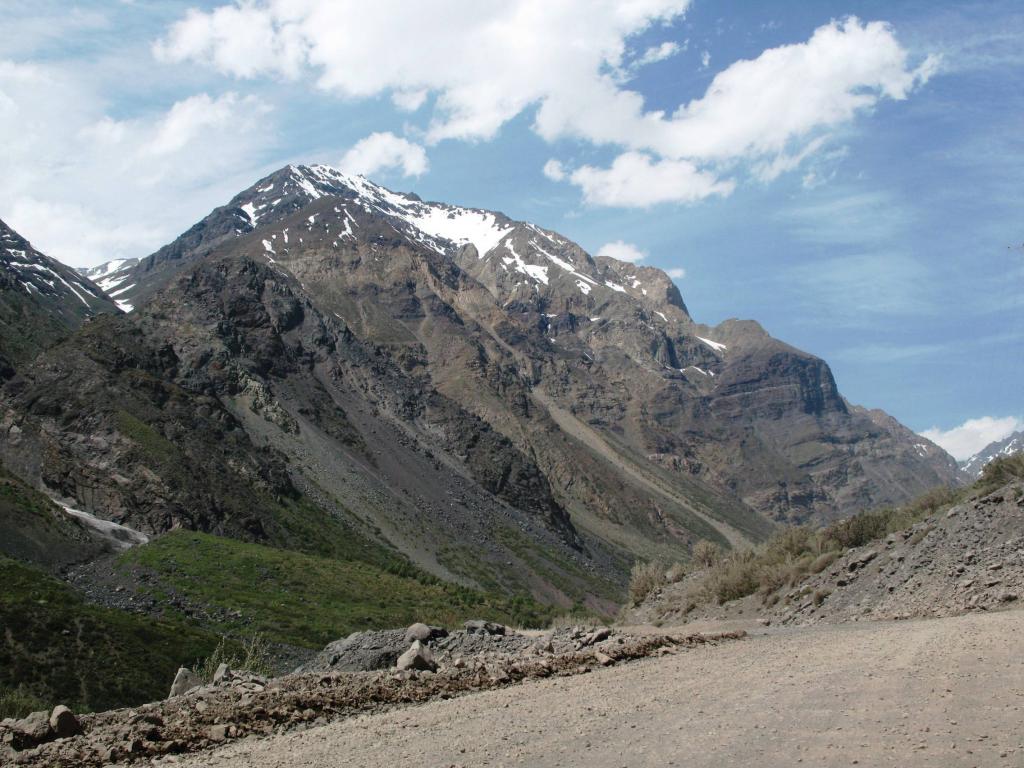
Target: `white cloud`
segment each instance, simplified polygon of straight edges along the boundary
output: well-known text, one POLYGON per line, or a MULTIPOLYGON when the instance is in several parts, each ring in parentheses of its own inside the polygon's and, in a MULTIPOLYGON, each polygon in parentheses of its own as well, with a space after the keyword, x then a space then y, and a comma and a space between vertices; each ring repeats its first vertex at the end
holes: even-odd
POLYGON ((255 154, 273 137, 266 105, 251 96, 198 94, 158 110, 118 119, 104 113, 96 84, 70 66, 16 63, 0 60, 0 178, 0 216, 46 253, 73 265, 88 265, 115 258, 148 254, 180 233, 182 229, 252 181, 255 154))
POLYGON ((344 156, 340 164, 343 170, 369 177, 383 170, 398 169, 405 176, 419 176, 428 170, 429 165, 426 153, 423 147, 388 132, 376 132, 360 140, 344 156))
POLYGON ((628 152, 619 155, 607 170, 586 165, 573 171, 569 177, 573 183, 581 188, 586 202, 596 205, 634 207, 645 207, 666 202, 693 202, 713 195, 728 196, 736 185, 731 181, 719 181, 714 174, 701 171, 691 162, 684 160, 654 160, 646 153, 628 152))
POLYGON ((654 25, 679 21, 691 0, 565 0, 555 3, 524 0, 485 4, 467 0, 414 3, 385 0, 369 4, 348 0, 237 0, 208 11, 190 10, 153 49, 166 62, 198 61, 235 77, 271 76, 292 79, 311 73, 318 87, 348 99, 389 96, 400 110, 416 111, 435 95, 424 132, 428 144, 448 139, 488 140, 508 121, 527 110, 535 110, 534 130, 547 141, 571 138, 627 152, 603 173, 618 185, 619 193, 602 195, 591 183, 603 172, 588 166, 564 178, 579 186, 590 203, 623 206, 692 201, 731 190, 734 180, 747 173, 764 182, 793 170, 827 143, 828 134, 885 99, 903 99, 933 74, 938 60, 930 57, 915 69, 889 24, 848 18, 819 27, 807 41, 766 50, 754 59, 735 62, 717 74, 704 95, 669 112, 648 109, 641 94, 628 88, 628 74, 640 65, 666 59, 680 50, 680 44, 669 40, 630 60, 630 40, 654 25), (654 175, 660 188, 648 195, 639 188, 654 175), (636 182, 621 178, 630 169, 641 176, 636 182))
POLYGON ((545 177, 553 181, 563 181, 566 177, 566 173, 564 167, 561 162, 555 159, 549 159, 544 165, 542 170, 545 177))
POLYGON ((665 270, 667 275, 671 278, 676 279, 681 279, 685 278, 686 274, 686 270, 683 268, 672 268, 665 270))
POLYGON ((597 255, 610 257, 621 261, 634 263, 644 260, 648 254, 632 243, 628 243, 621 240, 617 240, 603 245, 599 250, 597 255))
POLYGON ((990 443, 1004 439, 1015 431, 1024 429, 1024 421, 1012 416, 999 418, 988 416, 966 420, 963 424, 948 430, 942 430, 936 427, 923 431, 921 435, 939 445, 959 461, 963 461, 984 448, 990 443))
POLYGON ((704 50, 701 54, 701 69, 707 69, 710 64, 711 58, 710 51, 704 50))
POLYGON ((242 99, 232 92, 213 100, 208 94, 202 93, 175 103, 167 113, 156 124, 153 138, 145 143, 142 151, 161 156, 177 153, 193 142, 215 131, 233 127, 234 123, 242 118, 242 113, 248 112, 251 117, 257 117, 269 109, 252 96, 242 99))
POLYGON ((683 48, 677 43, 669 41, 656 46, 649 47, 634 63, 639 66, 643 66, 663 61, 679 53, 683 48))

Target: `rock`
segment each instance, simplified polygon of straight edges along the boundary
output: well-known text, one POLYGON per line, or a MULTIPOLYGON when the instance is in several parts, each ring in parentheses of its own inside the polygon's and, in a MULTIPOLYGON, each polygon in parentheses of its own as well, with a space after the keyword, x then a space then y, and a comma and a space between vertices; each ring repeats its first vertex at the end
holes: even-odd
POLYGON ((595 659, 603 666, 609 666, 614 664, 614 659, 606 654, 600 651, 595 651, 594 654, 595 659))
POLYGON ((182 666, 178 671, 172 684, 168 698, 172 698, 183 694, 192 689, 202 685, 202 680, 191 670, 182 666))
POLYGON ((423 623, 415 623, 406 630, 404 637, 404 642, 408 644, 418 640, 425 643, 438 638, 446 637, 448 634, 447 630, 441 627, 430 626, 423 623))
POLYGON ((49 721, 48 713, 44 711, 38 711, 29 714, 25 718, 15 721, 11 727, 12 733, 11 745, 20 750, 30 748, 50 740, 53 736, 49 721))
POLYGON ((506 626, 499 624, 481 620, 471 620, 465 622, 464 626, 467 632, 472 633, 500 636, 506 634, 506 626))
POLYGON ((226 740, 228 733, 229 726, 225 724, 216 724, 209 727, 208 736, 211 741, 219 742, 226 740))
POLYGON ((396 662, 396 666, 399 671, 412 670, 424 670, 435 671, 437 667, 429 648, 418 640, 415 640, 407 651, 400 656, 396 662))
POLYGON ((536 650, 547 653, 552 653, 554 650, 552 636, 549 632, 537 640, 534 646, 536 650))
POLYGON ((221 684, 230 673, 230 669, 226 663, 221 663, 218 667, 214 674, 213 679, 213 684, 221 684))
POLYGON ((1011 592, 1003 592, 999 598, 1001 602, 1015 602, 1018 598, 1018 594, 1011 592))
POLYGON ((49 718, 49 726, 56 738, 67 738, 78 734, 82 731, 81 726, 75 714, 67 707, 63 705, 58 705, 53 710, 49 718))
POLYGON ((398 658, 410 645, 404 641, 404 630, 354 632, 346 638, 329 644, 317 657, 299 669, 299 673, 321 673, 329 671, 340 671, 347 672, 383 670, 394 666, 398 658))
POLYGON ((602 627, 593 631, 589 636, 589 640, 590 644, 595 644, 603 641, 609 638, 611 634, 611 630, 607 627, 602 627))

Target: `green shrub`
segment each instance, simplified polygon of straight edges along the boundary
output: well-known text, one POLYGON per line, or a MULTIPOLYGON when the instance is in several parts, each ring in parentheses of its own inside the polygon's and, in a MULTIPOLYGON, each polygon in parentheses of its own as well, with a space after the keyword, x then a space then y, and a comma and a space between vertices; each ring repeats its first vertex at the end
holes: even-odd
POLYGON ((196 672, 205 681, 212 682, 215 673, 220 664, 226 664, 228 668, 234 671, 244 671, 268 677, 273 673, 273 664, 269 644, 263 634, 257 633, 239 644, 222 635, 220 642, 212 653, 196 665, 196 672))
POLYGON ((0 686, 0 720, 8 718, 21 718, 35 711, 45 710, 49 708, 46 702, 27 691, 24 687, 20 686, 14 687, 0 686))
POLYGON ((981 478, 975 483, 976 491, 979 495, 986 495, 1008 483, 1018 479, 1024 479, 1024 453, 1018 453, 1010 456, 998 458, 990 462, 984 467, 981 478))

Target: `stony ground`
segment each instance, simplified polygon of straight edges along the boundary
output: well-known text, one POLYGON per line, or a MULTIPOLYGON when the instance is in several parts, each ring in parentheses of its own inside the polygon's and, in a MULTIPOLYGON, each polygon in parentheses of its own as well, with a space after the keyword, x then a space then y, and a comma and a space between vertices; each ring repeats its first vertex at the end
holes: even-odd
POLYGON ((339 671, 346 665, 328 665, 323 672, 293 675, 269 680, 246 676, 198 688, 167 700, 135 708, 80 716, 81 734, 57 740, 41 735, 42 744, 26 743, 21 723, 6 720, 0 723, 0 764, 12 763, 35 766, 94 766, 137 761, 155 756, 200 752, 225 742, 299 731, 370 712, 386 712, 397 706, 428 702, 538 679, 574 676, 640 658, 737 639, 740 635, 637 634, 605 629, 566 628, 548 635, 499 637, 461 632, 438 641, 438 671, 394 670, 390 668, 358 672, 339 671))
POLYGON ((677 625, 698 620, 760 619, 776 624, 804 624, 826 622, 952 616, 969 612, 995 610, 1024 601, 1024 483, 1018 481, 982 498, 965 502, 870 545, 850 550, 819 574, 808 576, 798 584, 768 596, 758 594, 720 606, 706 605, 686 613, 686 581, 667 586, 629 615, 629 621, 677 625))
POLYGON ((1014 610, 939 619, 766 629, 748 639, 608 668, 580 677, 534 680, 507 688, 344 719, 322 727, 265 738, 251 738, 191 757, 161 757, 153 765, 287 768, 334 768, 338 766, 586 766, 590 768, 685 766, 692 768, 731 766, 882 766, 959 768, 1024 765, 1024 664, 1021 657, 1024 611, 1014 610))

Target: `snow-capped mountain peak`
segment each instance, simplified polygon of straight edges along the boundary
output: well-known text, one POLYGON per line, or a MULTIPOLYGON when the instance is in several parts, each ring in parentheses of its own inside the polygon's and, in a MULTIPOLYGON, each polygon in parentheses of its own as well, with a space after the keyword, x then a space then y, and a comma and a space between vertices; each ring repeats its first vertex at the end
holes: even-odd
POLYGON ((1002 440, 991 443, 977 453, 960 463, 961 470, 972 477, 980 477, 986 465, 997 458, 1006 457, 1024 450, 1024 429, 1013 433, 1002 440))
POLYGON ((66 309, 73 314, 88 315, 105 308, 108 303, 106 298, 98 287, 73 269, 38 251, 24 238, 0 220, 0 265, 10 286, 40 300, 56 305, 65 302, 69 303, 66 309))
POLYGON ((139 263, 139 259, 135 258, 112 260, 95 267, 80 268, 79 272, 94 282, 109 296, 114 299, 118 307, 126 312, 131 312, 133 308, 131 303, 122 299, 118 300, 118 296, 130 290, 134 285, 131 279, 133 275, 133 270, 139 263))

